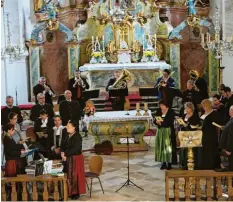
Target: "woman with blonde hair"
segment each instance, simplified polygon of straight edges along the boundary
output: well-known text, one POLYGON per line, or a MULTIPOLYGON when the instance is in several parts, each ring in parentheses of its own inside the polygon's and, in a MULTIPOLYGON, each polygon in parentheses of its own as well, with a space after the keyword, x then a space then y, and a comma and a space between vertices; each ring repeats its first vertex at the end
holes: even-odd
POLYGON ((198 159, 200 159, 198 166, 199 169, 214 169, 218 167, 219 167, 220 163, 219 149, 218 144, 218 137, 217 128, 211 123, 216 122, 217 122, 217 116, 216 112, 212 109, 212 104, 210 100, 208 99, 204 99, 201 103, 202 108, 204 111, 203 115, 201 116, 202 128, 203 135, 202 140, 202 145, 203 145, 199 150, 199 155, 198 159))

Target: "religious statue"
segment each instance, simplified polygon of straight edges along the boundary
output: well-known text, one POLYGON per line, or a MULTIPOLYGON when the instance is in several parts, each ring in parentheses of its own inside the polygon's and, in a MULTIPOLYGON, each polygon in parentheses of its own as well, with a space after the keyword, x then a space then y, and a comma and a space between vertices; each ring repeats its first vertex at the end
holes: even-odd
POLYGON ((45 4, 44 0, 34 0, 34 11, 37 12, 38 12, 41 7, 45 4))
POLYGON ((186 0, 186 4, 189 8, 189 15, 196 15, 195 2, 195 0, 186 0))

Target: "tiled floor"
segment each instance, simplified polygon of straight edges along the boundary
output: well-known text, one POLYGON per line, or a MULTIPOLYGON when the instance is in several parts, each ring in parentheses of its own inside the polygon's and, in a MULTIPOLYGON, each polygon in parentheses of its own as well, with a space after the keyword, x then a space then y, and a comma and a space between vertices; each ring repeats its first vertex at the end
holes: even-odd
MULTIPOLYGON (((84 201, 159 201, 164 201, 165 191, 164 175, 164 171, 160 171, 160 163, 155 162, 154 159, 153 148, 149 148, 151 150, 143 152, 136 152, 130 153, 130 179, 137 185, 141 187, 144 191, 141 190, 136 187, 131 185, 123 187, 119 192, 116 192, 124 183, 127 179, 127 153, 125 152, 114 153, 111 155, 102 155, 104 161, 102 173, 100 177, 105 193, 103 194, 100 187, 99 183, 97 179, 94 180, 93 187, 92 196, 90 199, 88 192, 86 195, 82 195, 79 200, 84 201)), ((93 143, 92 137, 82 139, 84 143, 83 148, 86 149, 91 147, 93 143)), ((84 153, 85 158, 85 162, 88 171, 88 159, 92 154, 88 152, 84 153)), ((146 142, 153 142, 153 139, 150 141, 150 137, 145 137, 146 142)))

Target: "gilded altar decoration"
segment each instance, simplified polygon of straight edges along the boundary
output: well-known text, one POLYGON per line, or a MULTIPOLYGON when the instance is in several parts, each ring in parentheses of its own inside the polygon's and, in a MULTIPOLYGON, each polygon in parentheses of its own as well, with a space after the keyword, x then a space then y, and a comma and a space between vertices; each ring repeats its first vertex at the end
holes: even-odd
MULTIPOLYGON (((122 64, 139 62, 142 61, 142 57, 150 58, 149 61, 158 61, 159 56, 156 51, 149 57, 148 53, 152 50, 144 50, 146 54, 143 54, 143 38, 145 39, 148 34, 152 36, 153 49, 156 49, 155 45, 157 46, 158 39, 162 40, 167 39, 171 28, 168 22, 162 23, 159 19, 159 8, 151 1, 144 1, 136 0, 131 2, 123 0, 115 1, 117 0, 108 0, 104 1, 89 2, 88 15, 88 20, 80 27, 74 29, 77 42, 86 40, 87 41, 92 41, 92 37, 101 39, 103 35, 105 39, 104 48, 101 41, 101 50, 105 50, 106 59, 108 63, 117 63, 122 64)), ((91 54, 87 54, 88 60, 95 64, 100 63, 100 60, 94 60, 92 52, 91 54)), ((89 51, 92 45, 86 43, 84 49, 89 51)))
POLYGON ((90 62, 91 64, 106 63, 107 63, 107 61, 105 55, 104 37, 103 35, 102 42, 102 50, 101 47, 98 37, 97 36, 95 42, 94 40, 94 36, 92 36, 92 50, 91 57, 92 55, 90 62))
POLYGON ((33 28, 31 35, 31 40, 30 40, 32 45, 35 44, 42 43, 44 42, 42 38, 41 39, 40 34, 43 30, 54 31, 60 30, 66 34, 66 41, 72 41, 73 39, 73 35, 70 29, 68 28, 63 24, 57 20, 57 14, 56 14, 58 10, 57 7, 57 0, 51 0, 46 3, 44 0, 43 4, 41 1, 35 1, 34 3, 35 15, 37 19, 37 23, 36 24, 33 28))
POLYGON ((159 61, 156 51, 157 47, 156 49, 156 36, 155 34, 154 39, 155 43, 153 48, 152 39, 150 35, 148 35, 148 39, 146 40, 146 44, 145 43, 143 38, 143 56, 141 62, 154 62, 159 61), (145 48, 145 44, 146 46, 145 48))
POLYGON ((186 20, 182 21, 174 30, 173 29, 169 36, 169 39, 177 39, 181 40, 182 39, 182 35, 181 37, 180 33, 186 26, 194 27, 198 27, 203 26, 207 27, 210 31, 211 33, 213 30, 213 24, 205 19, 201 19, 197 14, 196 8, 195 7, 198 0, 186 0, 186 5, 187 5, 189 10, 189 14, 186 20))

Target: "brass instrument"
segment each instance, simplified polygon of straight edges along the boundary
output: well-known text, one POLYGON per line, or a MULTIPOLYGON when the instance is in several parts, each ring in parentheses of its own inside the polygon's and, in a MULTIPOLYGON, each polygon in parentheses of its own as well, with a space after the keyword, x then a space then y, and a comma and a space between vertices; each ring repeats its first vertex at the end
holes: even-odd
POLYGON ((194 89, 194 90, 199 91, 199 90, 195 84, 196 81, 199 77, 200 76, 198 71, 194 70, 190 70, 189 74, 190 78, 191 81, 193 81, 194 89))
POLYGON ((75 82, 74 87, 77 85, 82 87, 83 88, 87 87, 85 85, 85 84, 82 79, 80 75, 75 82))
POLYGON ((127 86, 127 82, 130 80, 131 76, 130 72, 128 70, 124 69, 123 70, 123 71, 121 75, 115 82, 112 87, 112 88, 121 89, 125 89, 127 86))
MULTIPOLYGON (((160 88, 162 84, 165 84, 166 83, 162 78, 161 81, 156 85, 153 87, 155 88, 159 87, 160 88)), ((174 71, 172 71, 167 78, 167 80, 176 72, 174 71)))

